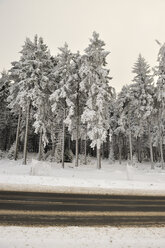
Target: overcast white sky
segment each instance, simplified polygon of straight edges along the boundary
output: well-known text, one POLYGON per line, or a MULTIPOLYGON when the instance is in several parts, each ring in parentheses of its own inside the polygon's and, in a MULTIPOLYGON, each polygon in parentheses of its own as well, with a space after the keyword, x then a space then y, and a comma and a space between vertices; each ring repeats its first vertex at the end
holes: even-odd
POLYGON ((152 67, 156 64, 159 47, 154 40, 157 39, 161 42, 165 42, 165 0, 0 0, 0 71, 10 68, 10 62, 19 59, 19 52, 27 36, 33 39, 35 33, 43 37, 53 56, 57 53, 57 48, 63 46, 65 40, 69 45, 70 49, 74 51, 80 50, 82 52, 88 46, 89 40, 94 30, 98 32, 106 44, 106 49, 111 52, 108 58, 108 66, 110 69, 110 74, 113 78, 111 85, 115 87, 118 92, 121 89, 122 85, 127 84, 132 81, 133 75, 131 72, 133 65, 137 59, 139 53, 141 53, 152 67))

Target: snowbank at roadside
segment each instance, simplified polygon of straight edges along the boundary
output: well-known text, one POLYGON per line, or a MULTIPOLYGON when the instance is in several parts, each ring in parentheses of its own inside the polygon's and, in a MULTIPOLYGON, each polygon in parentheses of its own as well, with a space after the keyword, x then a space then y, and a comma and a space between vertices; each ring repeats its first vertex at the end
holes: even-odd
POLYGON ((165 195, 165 172, 160 169, 157 165, 154 171, 150 169, 150 164, 137 164, 136 167, 130 167, 125 163, 121 165, 117 163, 109 164, 108 160, 103 161, 101 170, 97 170, 95 165, 97 161, 93 160, 88 166, 82 165, 78 168, 74 168, 74 165, 70 163, 66 163, 65 169, 62 169, 60 164, 45 162, 40 162, 34 159, 30 160, 27 165, 22 165, 22 160, 14 161, 4 159, 0 161, 0 190, 19 190, 30 191, 69 192, 100 193, 109 193, 114 194, 118 193, 129 194, 154 194, 165 195))

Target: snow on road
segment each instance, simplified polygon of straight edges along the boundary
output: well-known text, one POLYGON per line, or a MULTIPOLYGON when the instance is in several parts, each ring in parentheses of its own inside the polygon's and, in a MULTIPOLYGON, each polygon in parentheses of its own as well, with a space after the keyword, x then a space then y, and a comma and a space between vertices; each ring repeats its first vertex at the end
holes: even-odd
POLYGON ((93 248, 140 248, 165 248, 165 228, 128 228, 106 227, 49 227, 45 228, 39 227, 14 227, 0 226, 0 247, 5 248, 39 248, 37 247, 43 248, 47 247, 52 248, 88 248, 86 247, 93 248))

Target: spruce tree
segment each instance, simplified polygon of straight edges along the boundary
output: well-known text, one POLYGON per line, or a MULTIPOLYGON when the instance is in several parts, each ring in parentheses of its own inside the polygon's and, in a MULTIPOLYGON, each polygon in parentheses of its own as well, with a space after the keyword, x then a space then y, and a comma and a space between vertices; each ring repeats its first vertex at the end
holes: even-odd
POLYGON ((109 128, 109 103, 111 99, 112 93, 112 89, 109 85, 109 71, 106 67, 106 57, 110 53, 104 50, 105 43, 99 39, 99 34, 93 31, 93 36, 88 47, 85 49, 84 64, 82 69, 82 73, 84 78, 80 86, 87 92, 87 99, 82 117, 82 122, 87 123, 87 134, 92 142, 91 143, 91 148, 96 146, 97 150, 97 168, 100 169, 101 167, 101 156, 100 151, 102 143, 106 140, 107 135, 107 131, 109 128))
POLYGON ((53 91, 50 97, 52 111, 56 117, 57 121, 61 127, 62 124, 61 130, 58 135, 60 134, 60 137, 58 137, 59 142, 61 145, 61 154, 62 168, 64 168, 64 159, 65 145, 65 141, 66 123, 65 123, 68 111, 67 106, 68 105, 70 105, 70 101, 68 97, 70 92, 69 91, 68 83, 70 79, 71 69, 71 64, 72 54, 68 47, 69 46, 65 43, 64 47, 60 48, 59 47, 60 52, 57 56, 58 63, 55 69, 55 86, 53 91))
POLYGON ((133 96, 131 95, 131 91, 130 89, 131 85, 125 85, 127 86, 123 86, 123 87, 120 93, 119 93, 117 102, 119 107, 119 114, 120 116, 119 120, 120 128, 123 130, 125 130, 127 137, 128 135, 129 145, 129 158, 131 162, 132 166, 133 164, 133 150, 132 137, 133 129, 135 125, 135 119, 133 102, 134 100, 133 96))
POLYGON ((68 97, 66 103, 68 107, 68 112, 67 117, 65 122, 68 127, 68 129, 73 139, 76 140, 76 145, 75 154, 76 152, 75 161, 75 167, 78 167, 79 146, 79 140, 81 136, 82 140, 84 135, 84 127, 81 121, 81 116, 83 112, 84 106, 86 99, 86 93, 82 90, 81 85, 82 80, 81 71, 81 67, 83 63, 83 59, 79 52, 75 53, 77 54, 73 54, 70 66, 70 77, 67 83, 68 91, 68 97))
POLYGON ((10 147, 10 138, 12 130, 12 118, 13 118, 9 110, 8 105, 7 99, 10 93, 9 92, 10 82, 9 75, 4 69, 1 74, 0 83, 0 122, 0 138, 1 136, 0 143, 0 149, 5 150, 9 149, 10 147))
MULTIPOLYGON (((138 58, 136 63, 134 64, 133 71, 132 71, 135 75, 134 80, 133 78, 134 84, 131 85, 131 93, 133 97, 134 113, 136 117, 137 123, 137 124, 134 129, 134 135, 139 138, 138 139, 140 142, 140 137, 145 133, 145 130, 148 126, 148 135, 150 151, 151 168, 154 169, 153 161, 152 134, 151 136, 152 124, 152 118, 154 110, 154 92, 153 79, 151 75, 150 74, 150 68, 146 61, 145 60, 140 54, 138 58)), ((139 141, 139 146, 138 144, 139 150, 141 146, 139 141)))
POLYGON ((34 115, 34 113, 39 113, 43 106, 42 100, 45 99, 45 94, 43 97, 43 90, 48 81, 47 77, 47 65, 50 58, 49 52, 48 52, 47 47, 43 42, 42 38, 38 39, 37 34, 32 42, 28 37, 26 40, 22 50, 20 60, 17 62, 13 62, 12 65, 13 65, 10 71, 13 82, 11 86, 11 95, 9 99, 10 101, 10 107, 15 111, 21 108, 22 116, 25 116, 26 121, 25 130, 24 143, 24 147, 23 164, 27 164, 27 145, 28 137, 29 119, 32 118, 30 114, 33 110, 33 115, 36 121, 34 125, 37 133, 39 129, 39 132, 45 134, 44 138, 46 141, 46 128, 43 128, 44 123, 42 114, 41 116, 40 123, 38 119, 38 114, 34 115), (43 130, 41 131, 41 125, 43 130))
POLYGON ((12 65, 11 69, 9 70, 10 78, 12 82, 10 85, 9 89, 10 93, 8 97, 9 106, 8 104, 8 106, 12 113, 16 116, 18 120, 17 125, 16 138, 15 143, 15 147, 14 160, 17 160, 18 152, 19 140, 20 138, 21 122, 22 119, 25 119, 25 113, 23 113, 21 105, 20 105, 18 96, 19 94, 19 81, 21 80, 20 76, 21 68, 21 64, 19 61, 15 61, 11 63, 12 65))
POLYGON ((156 76, 158 76, 156 91, 156 95, 158 114, 157 113, 158 118, 158 125, 159 139, 160 151, 161 159, 161 163, 162 169, 165 169, 164 162, 163 147, 165 132, 165 43, 162 45, 161 46, 158 55, 158 65, 156 68, 155 72, 156 76))
POLYGON ((35 66, 34 77, 35 83, 34 87, 33 92, 32 106, 34 110, 34 121, 33 125, 35 129, 35 133, 39 134, 39 150, 38 159, 41 160, 43 155, 42 152, 43 149, 49 141, 48 138, 49 127, 50 127, 49 123, 49 119, 52 118, 52 114, 49 97, 50 97, 51 91, 51 80, 53 80, 52 75, 53 69, 54 71, 55 64, 46 45, 44 43, 42 38, 40 37, 38 40, 37 44, 37 48, 35 54, 35 66))

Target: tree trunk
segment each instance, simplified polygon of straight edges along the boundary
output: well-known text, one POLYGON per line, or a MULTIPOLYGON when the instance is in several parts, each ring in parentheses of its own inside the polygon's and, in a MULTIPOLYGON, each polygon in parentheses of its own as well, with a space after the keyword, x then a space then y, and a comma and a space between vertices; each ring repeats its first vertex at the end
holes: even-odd
POLYGON ((79 148, 79 144, 78 131, 76 131, 76 154, 75 163, 75 167, 78 167, 78 162, 79 148))
POLYGON ((41 161, 42 157, 42 132, 40 132, 39 143, 39 149, 38 156, 38 160, 41 161))
POLYGON ((101 169, 101 155, 100 148, 97 148, 97 169, 101 169))
POLYGON ((119 145, 118 143, 119 151, 119 164, 121 164, 121 152, 122 148, 120 134, 119 137, 119 145))
POLYGON ((62 139, 62 168, 64 168, 64 162, 65 148, 65 121, 64 123, 65 117, 65 113, 66 109, 64 109, 64 113, 63 124, 62 139))
POLYGON ((132 166, 133 164, 133 160, 132 147, 132 141, 131 132, 129 129, 129 139, 130 153, 130 159, 132 166))
POLYGON ((79 110, 79 86, 78 84, 77 92, 76 107, 76 154, 75 163, 75 167, 78 167, 78 163, 79 151, 79 113, 80 115, 79 110))
POLYGON ((161 164, 163 171, 165 169, 163 155, 163 146, 162 137, 160 134, 160 150, 161 160, 161 164))
POLYGON ((161 164, 163 171, 165 169, 164 165, 163 152, 163 144, 162 135, 161 120, 161 111, 162 111, 160 108, 159 113, 159 117, 158 122, 159 120, 159 126, 158 124, 159 128, 159 137, 160 143, 159 141, 160 145, 160 150, 161 164))
POLYGON ((109 135, 109 162, 111 163, 115 162, 114 153, 113 145, 114 143, 114 139, 113 135, 111 135, 113 136, 109 135))
POLYGON ((24 147, 23 160, 23 164, 26 165, 27 163, 27 148, 28 134, 29 121, 30 111, 30 102, 29 102, 27 107, 26 120, 26 127, 25 134, 24 147))
POLYGON ((53 139, 52 143, 52 147, 51 156, 54 157, 55 155, 55 141, 53 139))
POLYGON ((5 133, 4 138, 5 136, 4 143, 4 150, 6 151, 7 150, 8 136, 8 128, 4 128, 6 129, 2 132, 5 133))
POLYGON ((130 157, 131 165, 133 165, 133 159, 132 146, 132 139, 131 135, 132 137, 131 132, 130 122, 130 118, 128 115, 128 119, 129 131, 129 141, 130 153, 130 157))
POLYGON ((79 153, 82 154, 84 154, 84 146, 83 139, 80 139, 80 140, 79 144, 80 142, 79 146, 80 145, 79 149, 79 153))
POLYGON ((87 165, 87 136, 85 136, 84 145, 84 164, 87 165))
POLYGON ((7 141, 6 145, 6 149, 9 150, 11 146, 11 140, 12 132, 11 123, 10 123, 8 128, 7 129, 6 141, 7 141))
POLYGON ((138 157, 137 155, 138 159, 138 162, 142 163, 140 162, 142 162, 141 149, 141 143, 139 135, 137 138, 138 148, 138 152, 137 153, 138 157))
POLYGON ((148 129, 149 135, 149 139, 150 153, 150 157, 151 165, 151 169, 154 169, 153 156, 153 152, 152 141, 151 132, 150 123, 149 126, 149 131, 148 129))
POLYGON ((68 148, 70 151, 71 147, 71 139, 69 134, 68 141, 68 148))
POLYGON ((102 145, 102 159, 104 159, 104 142, 102 145))

